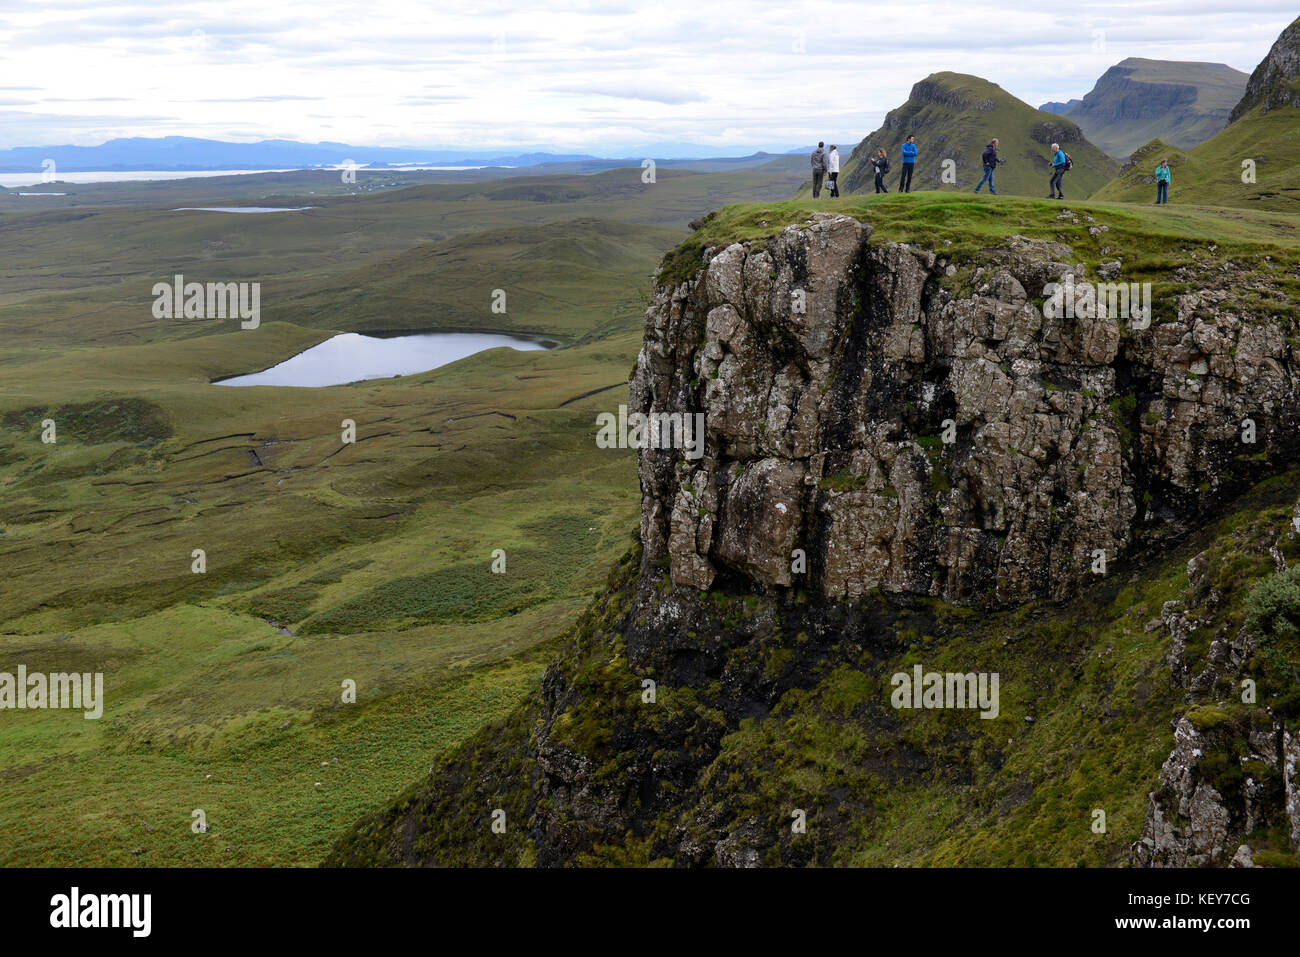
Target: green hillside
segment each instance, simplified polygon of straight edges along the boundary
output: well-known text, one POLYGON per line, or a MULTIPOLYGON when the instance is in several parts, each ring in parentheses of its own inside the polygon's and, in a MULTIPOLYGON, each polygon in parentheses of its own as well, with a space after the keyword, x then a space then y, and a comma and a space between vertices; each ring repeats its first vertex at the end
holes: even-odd
POLYGON ((1214 206, 1294 211, 1300 198, 1300 92, 1300 17, 1283 32, 1251 76, 1244 96, 1231 112, 1233 121, 1221 132, 1185 153, 1170 151, 1163 142, 1148 143, 1139 150, 1114 181, 1096 193, 1096 199, 1150 204, 1155 198, 1154 170, 1162 156, 1168 155, 1173 173, 1169 202, 1214 206))
POLYGON ((1169 202, 1226 207, 1259 208, 1293 211, 1300 207, 1300 109, 1288 106, 1267 110, 1258 106, 1215 136, 1185 154, 1158 142, 1142 147, 1115 180, 1096 193, 1096 200, 1149 203, 1155 200, 1154 169, 1164 155, 1169 157, 1173 176, 1169 202), (1254 182, 1244 181, 1248 172, 1242 163, 1248 159, 1254 162, 1254 182))
MULTIPOLYGON (((1086 139, 1076 123, 1035 109, 992 83, 974 76, 941 71, 915 84, 907 102, 887 115, 883 126, 865 138, 852 152, 842 170, 841 181, 850 193, 873 192, 873 173, 866 158, 883 146, 892 163, 886 181, 892 191, 896 187, 901 159, 899 149, 909 133, 916 134, 919 153, 912 189, 971 191, 982 175, 981 155, 986 144, 996 136, 1000 141, 999 155, 1006 161, 995 174, 998 193, 1045 197, 1051 173, 1050 144, 1057 141, 1074 158, 1074 168, 1066 176, 1064 190, 1068 199, 1085 198, 1113 177, 1119 165, 1086 139), (955 184, 941 181, 945 159, 954 161, 955 184)), ((799 195, 811 195, 807 186, 799 195)))
MULTIPOLYGON (((1227 125, 1231 111, 1245 93, 1248 76, 1222 63, 1171 61, 1129 57, 1107 70, 1088 94, 1055 112, 1078 123, 1090 141, 1120 160, 1126 160, 1137 148, 1156 139, 1188 149, 1218 133, 1227 125)), ((1058 104, 1044 104, 1044 109, 1058 104)))

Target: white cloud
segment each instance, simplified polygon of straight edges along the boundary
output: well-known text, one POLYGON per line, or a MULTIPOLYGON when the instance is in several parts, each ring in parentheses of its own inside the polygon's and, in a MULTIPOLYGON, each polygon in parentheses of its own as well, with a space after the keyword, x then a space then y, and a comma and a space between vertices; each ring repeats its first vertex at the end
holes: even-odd
POLYGON ((307 5, 251 0, 197 0, 160 5, 150 0, 81 0, 56 4, 10 0, 0 18, 0 94, 18 94, 0 103, 0 147, 61 142, 95 143, 114 136, 186 135, 249 140, 277 135, 369 145, 533 147, 616 153, 650 142, 692 142, 728 146, 791 146, 834 135, 855 142, 905 99, 914 82, 939 69, 975 73, 1033 104, 1082 96, 1107 67, 1128 56, 1221 61, 1249 73, 1295 14, 1288 1, 1246 0, 1229 7, 1207 0, 1112 0, 1022 8, 991 0, 882 2, 730 0, 635 3, 559 0, 534 4, 324 0, 307 5))

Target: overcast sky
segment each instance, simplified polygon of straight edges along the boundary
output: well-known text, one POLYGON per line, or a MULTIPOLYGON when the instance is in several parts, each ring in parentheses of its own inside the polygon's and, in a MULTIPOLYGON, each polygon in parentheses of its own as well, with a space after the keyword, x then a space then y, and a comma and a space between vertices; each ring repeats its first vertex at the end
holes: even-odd
POLYGON ((722 148, 790 148, 824 137, 856 142, 905 99, 912 84, 933 71, 950 70, 984 76, 1031 104, 1083 96, 1105 69, 1127 56, 1224 62, 1249 74, 1296 12, 1294 0, 1143 0, 1012 4, 987 0, 831 2, 705 0, 456 2, 387 0, 298 2, 90 0, 4 0, 0 7, 0 146, 97 143, 118 136, 185 135, 243 141, 271 138, 377 145, 469 148, 536 146, 609 155, 632 155, 641 144, 691 142, 722 148))

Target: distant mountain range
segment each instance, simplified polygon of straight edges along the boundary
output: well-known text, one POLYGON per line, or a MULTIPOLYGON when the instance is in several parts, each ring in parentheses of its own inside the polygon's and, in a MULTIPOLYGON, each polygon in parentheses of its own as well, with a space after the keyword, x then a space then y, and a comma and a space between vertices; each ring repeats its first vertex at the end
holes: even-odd
POLYGON ((1120 164, 1088 140, 1076 122, 1035 109, 986 79, 943 71, 914 84, 907 102, 886 115, 883 126, 863 139, 853 151, 841 175, 841 183, 853 192, 872 192, 874 177, 867 159, 878 147, 884 147, 893 167, 885 180, 892 192, 899 176, 900 146, 909 133, 917 136, 919 154, 912 189, 971 190, 982 175, 981 153, 994 136, 1000 139, 999 155, 1007 162, 994 174, 999 192, 1045 197, 1051 172, 1050 144, 1058 141, 1073 159, 1074 166, 1065 181, 1066 196, 1083 199, 1114 177, 1120 164), (944 160, 953 160, 955 182, 943 181, 944 160))
POLYGON ((1137 148, 1156 138, 1186 150, 1214 136, 1228 124, 1231 111, 1246 92, 1247 75, 1222 63, 1166 61, 1130 57, 1107 70, 1083 99, 1044 103, 1039 109, 1069 118, 1080 125, 1088 139, 1116 158, 1127 159, 1137 148))
POLYGON ((339 166, 350 162, 373 168, 396 168, 413 165, 446 166, 525 166, 605 160, 639 164, 645 156, 659 160, 733 157, 743 153, 773 158, 784 152, 761 153, 738 147, 732 152, 688 143, 654 143, 623 158, 583 153, 575 154, 534 151, 512 153, 499 150, 460 150, 362 146, 328 142, 310 144, 287 140, 266 140, 247 144, 179 136, 155 138, 117 138, 95 146, 51 145, 0 149, 0 172, 24 173, 44 169, 46 160, 54 160, 56 171, 194 171, 295 169, 339 166))

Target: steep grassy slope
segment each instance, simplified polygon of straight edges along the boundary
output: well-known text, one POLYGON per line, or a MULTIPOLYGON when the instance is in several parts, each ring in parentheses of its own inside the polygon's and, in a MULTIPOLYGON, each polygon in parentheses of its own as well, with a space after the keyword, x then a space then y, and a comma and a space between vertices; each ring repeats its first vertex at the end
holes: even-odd
POLYGON ((1119 176, 1096 193, 1097 200, 1148 203, 1155 200, 1154 170, 1161 157, 1168 156, 1173 174, 1170 202, 1225 207, 1260 208, 1291 212, 1300 206, 1300 109, 1285 106, 1266 111, 1259 106, 1213 137, 1188 152, 1170 151, 1158 142, 1142 147, 1122 170, 1119 176))
POLYGON ((1065 116, 1078 123, 1090 141, 1118 159, 1126 160, 1137 148, 1157 138, 1187 150, 1221 131, 1229 122, 1229 115, 1246 90, 1247 75, 1221 63, 1170 61, 1129 57, 1107 70, 1088 94, 1071 104, 1044 104, 1042 109, 1065 116), (1053 105, 1063 109, 1048 110, 1053 105))
POLYGON ((873 192, 873 178, 867 157, 883 146, 893 164, 886 183, 894 190, 901 161, 899 149, 909 133, 916 134, 919 152, 912 189, 971 190, 982 175, 981 155, 986 144, 996 136, 1000 141, 999 155, 1006 160, 995 175, 999 193, 1045 197, 1051 172, 1050 143, 1059 141, 1075 162, 1065 181, 1065 194, 1071 198, 1086 198, 1113 176, 1119 164, 1089 142, 1074 122, 1035 109, 988 81, 974 76, 944 72, 933 74, 914 86, 906 103, 888 114, 882 127, 865 138, 846 160, 840 180, 850 192, 873 192), (954 161, 955 183, 942 182, 945 159, 954 161))
MULTIPOLYGON (((1198 672, 1212 656, 1211 638, 1256 626, 1259 590, 1276 592, 1275 568, 1300 559, 1300 539, 1291 523, 1300 495, 1300 475, 1286 470, 1237 496, 1180 540, 1137 551, 1122 569, 1067 604, 1038 603, 981 614, 930 599, 892 599, 874 591, 859 601, 826 602, 796 589, 751 590, 724 576, 696 601, 670 605, 674 614, 651 622, 656 602, 675 594, 665 569, 644 567, 634 550, 578 624, 537 692, 507 718, 448 754, 392 801, 364 817, 326 858, 331 865, 454 864, 1119 865, 1142 830, 1146 802, 1173 742, 1171 722, 1180 717, 1221 733, 1206 764, 1224 794, 1241 796, 1245 772, 1278 783, 1270 768, 1245 768, 1239 759, 1246 730, 1264 718, 1262 707, 1235 703, 1236 684, 1224 679, 1191 690, 1175 679, 1164 616, 1169 601, 1181 601, 1198 623, 1180 658, 1198 672), (932 671, 991 671, 1002 676, 1001 711, 992 721, 956 710, 916 713, 904 721, 890 706, 891 676, 919 664, 932 671), (700 642, 644 674, 629 667, 629 635, 650 642, 658 625, 700 642), (806 834, 790 828, 796 809, 806 813, 806 834), (490 827, 497 808, 505 812, 505 834, 490 827), (647 677, 657 682, 655 700, 644 697, 647 677)), ((1205 290, 1215 276, 1247 276, 1259 296, 1249 310, 1296 319, 1297 219, 1265 211, 1137 210, 1109 204, 1070 204, 1070 216, 1048 202, 930 195, 848 200, 846 211, 877 226, 872 242, 907 242, 938 251, 955 264, 953 287, 971 282, 968 261, 1013 235, 1067 242, 1089 267, 1120 251, 1127 280, 1154 282, 1156 321, 1173 317, 1180 294, 1205 290)), ((771 235, 826 205, 792 202, 721 209, 664 264, 663 280, 678 282, 698 268, 703 246, 771 235)), ((1300 710, 1293 691, 1300 646, 1280 627, 1262 628, 1258 655, 1248 666, 1260 685, 1259 702, 1293 723, 1300 710)), ((1271 864, 1291 861, 1285 836, 1265 827, 1242 835, 1271 864)))

